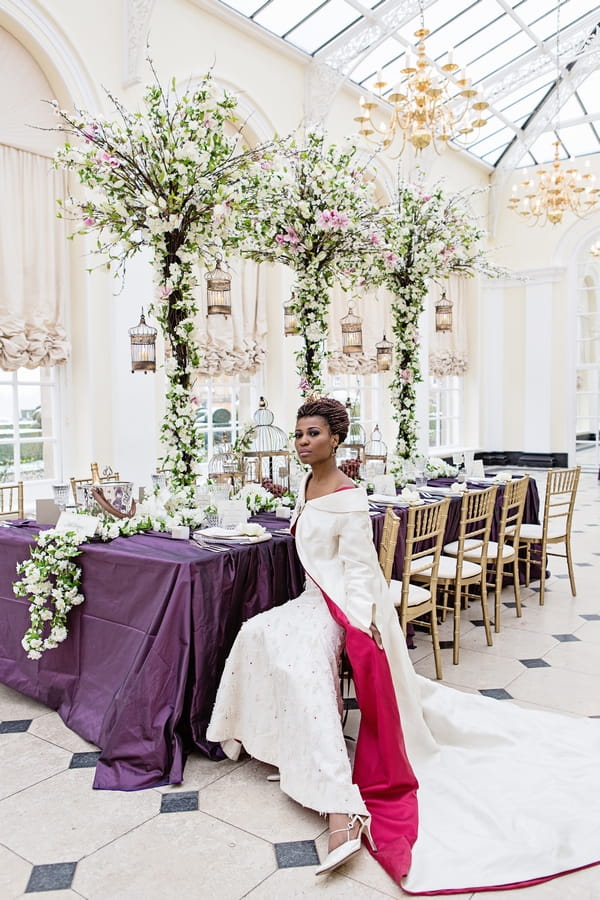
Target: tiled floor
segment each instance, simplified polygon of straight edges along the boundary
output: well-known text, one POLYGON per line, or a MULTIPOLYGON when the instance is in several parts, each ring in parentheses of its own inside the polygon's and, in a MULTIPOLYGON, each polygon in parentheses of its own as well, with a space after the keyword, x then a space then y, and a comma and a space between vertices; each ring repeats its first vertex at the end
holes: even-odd
MULTIPOLYGON (((50 899, 85 897, 91 900, 168 900, 179 897, 218 900, 281 900, 322 895, 332 900, 406 897, 364 850, 339 872, 318 881, 313 867, 326 848, 326 824, 317 814, 299 807, 280 792, 278 784, 265 780, 270 768, 253 760, 213 763, 198 755, 188 760, 183 785, 134 793, 97 792, 91 789, 95 749, 68 729, 54 712, 0 685, 0 900, 7 900, 41 892, 50 899)), ((488 649, 482 628, 470 622, 478 617, 478 609, 464 611, 460 666, 452 666, 450 648, 443 651, 445 682, 462 690, 480 691, 500 701, 558 710, 571 715, 600 716, 600 486, 594 474, 584 474, 579 492, 573 537, 578 597, 571 598, 564 560, 553 560, 544 607, 539 607, 535 586, 524 590, 523 618, 515 618, 511 589, 506 590, 502 630, 488 649)), ((600 868, 591 868, 524 891, 497 891, 496 900, 599 900, 600 868)), ((417 670, 428 677, 434 673, 429 636, 417 634, 412 656, 417 670)), ((347 732, 355 733, 357 712, 350 712, 347 732)), ((450 621, 442 626, 442 638, 450 638, 450 621)), ((538 484, 543 485, 544 473, 535 472, 538 484)))

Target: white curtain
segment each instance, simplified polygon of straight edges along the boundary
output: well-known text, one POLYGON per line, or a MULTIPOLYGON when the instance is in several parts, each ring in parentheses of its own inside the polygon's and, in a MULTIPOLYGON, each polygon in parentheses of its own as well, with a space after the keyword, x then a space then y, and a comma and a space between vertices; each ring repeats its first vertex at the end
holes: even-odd
POLYGON ((69 357, 69 344, 64 325, 68 280, 66 231, 62 220, 57 219, 57 198, 66 196, 66 173, 53 171, 48 158, 0 144, 0 308, 0 368, 11 371, 21 367, 32 368, 57 365, 69 357))
POLYGON ((391 295, 383 289, 367 291, 358 297, 344 291, 337 285, 332 289, 328 318, 327 348, 329 352, 328 361, 328 369, 331 374, 344 373, 369 374, 377 371, 375 343, 381 341, 384 331, 390 340, 389 312, 391 300, 391 295), (343 343, 340 320, 347 315, 350 300, 352 300, 352 313, 362 318, 362 339, 363 349, 362 353, 344 354, 342 350, 343 343))
POLYGON ((199 344, 201 357, 198 374, 207 376, 232 375, 239 373, 254 373, 260 368, 266 356, 267 322, 265 272, 261 274, 260 265, 249 260, 234 259, 227 262, 226 268, 231 277, 231 315, 207 315, 207 302, 205 272, 200 273, 197 297, 200 311, 196 319, 195 337, 199 344))
POLYGON ((429 291, 429 301, 431 313, 429 317, 430 326, 429 341, 429 374, 439 377, 464 374, 468 369, 469 362, 468 353, 467 310, 467 290, 466 279, 456 276, 451 276, 442 288, 434 284, 429 291), (435 332, 435 305, 445 289, 446 297, 453 302, 453 331, 435 332))

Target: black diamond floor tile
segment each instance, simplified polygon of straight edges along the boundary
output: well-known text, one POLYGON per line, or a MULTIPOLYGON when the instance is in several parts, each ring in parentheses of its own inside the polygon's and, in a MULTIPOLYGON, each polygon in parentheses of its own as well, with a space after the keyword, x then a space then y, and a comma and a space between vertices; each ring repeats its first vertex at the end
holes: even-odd
POLYGON ((345 710, 358 710, 358 704, 356 698, 350 697, 343 699, 343 705, 345 710))
POLYGON ((561 642, 572 642, 579 641, 581 639, 572 634, 554 634, 553 637, 557 640, 561 642))
MULTIPOLYGON (((506 601, 508 602, 503 602, 502 605, 509 609, 516 609, 516 605, 517 605, 515 601, 506 601)), ((527 604, 521 602, 521 608, 523 609, 527 609, 527 604)))
POLYGON ((499 688, 495 689, 480 689, 479 693, 487 697, 499 700, 513 699, 512 695, 503 688, 499 688))
POLYGON ((600 621, 600 615, 598 614, 580 614, 580 617, 586 620, 587 621, 600 621))
POLYGON ((198 791, 187 791, 182 792, 176 792, 162 795, 160 813, 167 813, 194 811, 198 810, 198 791))
POLYGON ((76 862, 67 862, 54 864, 38 865, 33 867, 25 892, 27 893, 66 890, 70 889, 77 864, 76 862))
POLYGON ((576 562, 575 565, 579 567, 592 567, 593 564, 588 562, 576 562))
POLYGON ((27 720, 12 720, 0 722, 0 734, 17 733, 21 733, 27 731, 32 721, 31 719, 27 720))
POLYGON ((73 754, 69 765, 69 769, 90 768, 94 768, 100 755, 100 751, 92 751, 90 752, 81 752, 73 754))
POLYGON ((521 659, 519 660, 526 668, 550 667, 550 664, 542 658, 532 658, 530 659, 521 659))
POLYGON ((439 640, 439 645, 441 649, 452 649, 453 647, 453 641, 451 640, 439 640))
POLYGON ((474 625, 479 627, 483 627, 485 623, 483 619, 473 620, 471 618, 470 622, 474 625))
POLYGON ((314 840, 305 840, 299 841, 276 843, 274 845, 278 868, 287 868, 318 865, 320 863, 314 840))

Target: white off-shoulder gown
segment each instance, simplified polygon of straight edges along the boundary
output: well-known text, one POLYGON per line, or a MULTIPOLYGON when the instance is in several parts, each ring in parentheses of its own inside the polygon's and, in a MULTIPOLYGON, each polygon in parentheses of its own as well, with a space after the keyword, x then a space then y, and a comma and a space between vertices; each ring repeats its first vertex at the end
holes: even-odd
POLYGON ((353 783, 340 723, 337 662, 344 631, 334 622, 322 597, 321 587, 355 627, 367 632, 374 609, 392 676, 408 757, 418 780, 419 830, 409 871, 401 886, 409 893, 445 893, 522 885, 599 862, 600 858, 600 721, 533 710, 452 689, 416 675, 374 551, 366 494, 359 489, 339 492, 305 503, 302 491, 296 533, 298 554, 309 577, 307 590, 299 598, 253 618, 240 631, 224 670, 207 736, 214 741, 240 740, 251 755, 280 768, 282 789, 301 804, 322 811, 365 811, 357 787, 353 783))

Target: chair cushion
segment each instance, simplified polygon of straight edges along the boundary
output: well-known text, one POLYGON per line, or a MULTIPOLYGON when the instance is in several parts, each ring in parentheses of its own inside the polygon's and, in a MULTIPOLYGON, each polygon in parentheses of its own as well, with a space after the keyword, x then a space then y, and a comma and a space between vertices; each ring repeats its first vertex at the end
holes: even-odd
POLYGON ((410 569, 411 574, 421 574, 425 577, 429 577, 431 567, 434 561, 434 556, 428 556, 419 557, 419 558, 412 561, 410 569))
POLYGON ((419 605, 431 600, 431 592, 423 587, 410 583, 409 585, 408 606, 410 607, 419 605))
MULTIPOLYGON (((456 578, 457 572, 456 558, 441 555, 438 573, 439 579, 452 579, 456 578)), ((481 572, 481 566, 473 562, 463 561, 461 576, 463 578, 468 578, 478 576, 481 572)))
MULTIPOLYGON (((431 599, 431 594, 428 589, 409 583, 408 607, 419 605, 431 599)), ((401 603, 402 582, 392 579, 389 586, 390 590, 390 595, 395 606, 399 607, 401 603)))
MULTIPOLYGON (((459 543, 457 540, 443 546, 443 552, 450 556, 457 556, 459 543)), ((466 539, 464 545, 466 551, 475 548, 480 548, 482 543, 478 540, 466 539)), ((476 555, 480 556, 480 553, 476 555)))
MULTIPOLYGON (((488 541, 487 560, 495 561, 498 556, 498 543, 494 541, 488 541)), ((502 559, 505 561, 509 561, 513 559, 515 555, 515 551, 512 545, 506 544, 502 544, 502 559)), ((463 559, 477 561, 481 560, 481 548, 471 551, 465 551, 463 559)))
MULTIPOLYGON (((543 530, 543 525, 527 524, 522 524, 520 532, 520 538, 526 540, 542 540, 543 530)), ((558 539, 564 536, 566 532, 566 522, 553 524, 551 521, 548 530, 547 537, 551 539, 558 539)))

